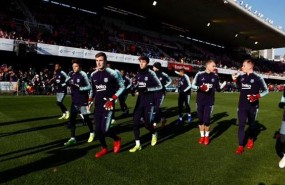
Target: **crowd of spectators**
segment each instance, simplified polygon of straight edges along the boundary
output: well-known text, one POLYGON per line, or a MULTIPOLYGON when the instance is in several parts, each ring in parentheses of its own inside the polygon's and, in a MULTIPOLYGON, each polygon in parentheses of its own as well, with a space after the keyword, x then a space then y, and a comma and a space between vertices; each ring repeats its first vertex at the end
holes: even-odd
MULTIPOLYGON (((242 58, 250 57, 247 53, 241 51, 237 52, 229 51, 225 49, 199 43, 190 42, 186 44, 175 41, 164 40, 160 38, 155 38, 137 31, 127 30, 126 27, 121 27, 109 21, 104 20, 99 16, 80 12, 74 9, 63 7, 47 2, 38 1, 27 5, 32 15, 38 23, 49 25, 51 29, 30 29, 29 33, 20 20, 26 21, 26 16, 21 13, 14 0, 9 3, 4 3, 3 8, 0 9, 0 38, 6 38, 20 40, 75 47, 81 48, 136 55, 145 55, 151 58, 165 59, 169 61, 173 61, 198 65, 203 65, 205 60, 211 58, 215 60, 219 68, 238 70, 240 67, 242 58)), ((285 63, 271 61, 264 59, 253 59, 256 64, 256 70, 263 74, 280 76, 284 76, 285 67, 285 63)))

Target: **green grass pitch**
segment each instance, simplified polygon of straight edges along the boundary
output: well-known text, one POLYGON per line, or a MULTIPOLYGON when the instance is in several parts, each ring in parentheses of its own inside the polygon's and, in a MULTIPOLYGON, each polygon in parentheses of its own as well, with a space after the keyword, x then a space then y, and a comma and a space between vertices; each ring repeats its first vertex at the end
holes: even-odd
MULTIPOLYGON (((118 184, 143 185, 166 185, 181 184, 206 185, 215 184, 278 185, 285 184, 284 170, 278 167, 279 157, 276 151, 276 140, 273 135, 279 130, 283 113, 277 106, 282 93, 272 93, 261 99, 260 108, 257 119, 260 131, 253 150, 246 150, 241 156, 234 153, 238 145, 237 133, 238 129, 237 122, 237 112, 238 93, 217 93, 214 111, 212 116, 211 133, 212 140, 209 146, 198 145, 199 136, 198 123, 195 112, 195 92, 191 97, 191 107, 194 120, 181 126, 174 125, 177 118, 177 93, 168 93, 164 102, 163 106, 167 113, 167 124, 164 129, 158 128, 158 145, 151 147, 150 142, 151 137, 145 128, 141 128, 141 133, 143 149, 135 153, 128 153, 129 149, 134 146, 134 138, 132 128, 132 117, 120 118, 121 111, 116 111, 116 125, 111 129, 116 129, 122 138, 122 151, 116 155, 112 152, 112 139, 106 138, 110 153, 99 159, 95 159, 95 153, 100 150, 98 139, 88 144, 87 140, 89 135, 87 126, 83 126, 79 116, 76 133, 78 144, 67 148, 62 145, 70 138, 70 131, 66 127, 67 121, 57 120, 61 113, 56 105, 54 96, 0 96, 0 183, 7 184, 54 184, 58 185, 79 184, 114 185, 118 184)), ((129 95, 127 103, 132 114, 136 98, 129 95)), ((70 95, 65 98, 65 105, 70 106, 70 95)), ((119 108, 118 102, 115 108, 119 108)))

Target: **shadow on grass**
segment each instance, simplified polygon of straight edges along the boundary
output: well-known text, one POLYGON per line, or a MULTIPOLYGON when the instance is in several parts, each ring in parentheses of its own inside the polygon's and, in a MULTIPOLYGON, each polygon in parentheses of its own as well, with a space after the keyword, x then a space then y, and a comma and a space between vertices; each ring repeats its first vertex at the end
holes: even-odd
POLYGON ((86 155, 88 150, 89 150, 95 147, 94 146, 90 146, 82 149, 77 149, 71 148, 67 150, 63 149, 55 150, 48 152, 52 154, 51 156, 35 161, 31 163, 4 171, 0 173, 0 178, 1 176, 0 182, 2 183, 7 182, 20 177, 27 174, 49 168, 53 168, 55 169, 59 166, 70 162, 82 157, 86 155))
POLYGON ((279 130, 275 132, 273 136, 273 140, 274 139, 276 140, 275 144, 275 148, 276 154, 281 158, 279 159, 283 158, 284 154, 283 155, 283 150, 285 150, 285 143, 282 143, 280 137, 280 130, 279 130))
POLYGON ((210 133, 210 136, 211 142, 220 136, 233 125, 237 125, 236 124, 237 119, 234 118, 229 120, 224 120, 217 123, 217 126, 214 127, 210 133))
POLYGON ((15 124, 27 122, 31 122, 40 120, 44 120, 49 119, 56 118, 59 116, 46 116, 44 117, 40 117, 32 118, 21 120, 12 121, 8 122, 3 122, 1 123, 0 121, 0 126, 3 126, 15 124))
POLYGON ((50 168, 53 168, 53 171, 56 172, 58 167, 65 164, 73 161, 86 155, 89 150, 93 149, 98 146, 98 144, 94 145, 94 144, 84 148, 77 148, 79 146, 86 143, 86 139, 88 138, 87 134, 83 134, 77 137, 78 141, 76 145, 69 147, 64 147, 62 144, 68 140, 60 140, 46 144, 31 148, 20 150, 16 152, 12 152, 2 155, 3 156, 11 155, 16 153, 23 152, 27 153, 21 153, 16 156, 11 157, 1 161, 11 160, 25 156, 41 152, 47 151, 47 153, 51 155, 42 159, 35 161, 25 165, 6 170, 0 172, 0 183, 4 183, 28 174, 31 173, 50 168), (52 148, 54 150, 48 151, 48 150, 52 148))
MULTIPOLYGON (((254 140, 255 142, 258 138, 258 137, 263 130, 264 132, 267 128, 262 124, 258 121, 256 121, 256 127, 254 135, 254 140)), ((249 138, 249 134, 250 130, 249 127, 248 127, 245 132, 244 145, 245 146, 249 138)))

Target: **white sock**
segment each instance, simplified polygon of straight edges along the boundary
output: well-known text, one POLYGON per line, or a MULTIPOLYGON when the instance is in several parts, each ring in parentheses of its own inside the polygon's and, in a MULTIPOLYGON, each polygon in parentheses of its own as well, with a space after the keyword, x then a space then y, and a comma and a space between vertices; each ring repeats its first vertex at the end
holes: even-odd
POLYGON ((75 137, 71 137, 72 140, 76 140, 75 137))
POLYGON ((182 121, 182 117, 178 117, 180 118, 178 119, 182 121))
POLYGON ((204 131, 200 131, 200 133, 201 137, 205 137, 204 131))
POLYGON ((188 116, 191 116, 191 114, 188 114, 188 116))
POLYGON ((205 137, 209 137, 209 135, 210 131, 206 131, 205 133, 205 137))
POLYGON ((94 135, 94 132, 91 132, 90 135, 94 135))
POLYGON ((136 146, 140 146, 140 140, 136 140, 136 142, 135 140, 136 146))
POLYGON ((65 114, 67 113, 63 113, 63 116, 67 115, 65 114))

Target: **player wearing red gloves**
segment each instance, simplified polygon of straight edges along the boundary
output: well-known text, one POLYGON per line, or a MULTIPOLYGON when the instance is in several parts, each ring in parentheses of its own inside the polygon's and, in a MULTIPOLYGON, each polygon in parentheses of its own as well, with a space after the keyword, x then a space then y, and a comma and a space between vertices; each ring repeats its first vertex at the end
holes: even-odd
POLYGON ((247 149, 252 149, 254 145, 254 141, 256 138, 256 130, 257 128, 256 119, 259 107, 259 99, 264 96, 268 94, 267 84, 266 86, 264 79, 253 71, 254 63, 248 59, 243 62, 242 70, 245 74, 241 75, 235 74, 232 75, 233 80, 236 84, 240 90, 240 94, 238 108, 238 121, 239 125, 238 134, 239 146, 235 153, 241 154, 244 152, 245 126, 247 120, 249 124, 249 132, 247 144, 247 149))
POLYGON ((107 63, 107 57, 105 53, 101 52, 95 55, 97 70, 92 73, 90 78, 91 84, 91 90, 89 98, 89 101, 92 101, 94 98, 94 105, 95 107, 94 112, 95 132, 99 139, 102 149, 94 157, 98 158, 108 153, 107 145, 105 140, 106 136, 108 136, 114 139, 114 153, 118 153, 120 149, 121 143, 121 138, 117 135, 115 133, 113 129, 109 129, 111 122, 114 106, 115 101, 118 97, 125 89, 123 81, 121 76, 117 72, 110 68, 106 67, 107 63))

